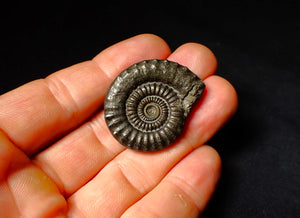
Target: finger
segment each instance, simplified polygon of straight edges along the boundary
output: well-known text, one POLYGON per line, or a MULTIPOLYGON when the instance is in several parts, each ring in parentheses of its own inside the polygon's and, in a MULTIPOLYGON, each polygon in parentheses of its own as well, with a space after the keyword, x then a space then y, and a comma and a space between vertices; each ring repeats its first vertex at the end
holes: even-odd
MULTIPOLYGON (((87 123, 77 130, 35 157, 35 163, 43 169, 58 184, 62 192, 67 196, 71 194, 93 177, 108 162, 124 149, 112 136, 106 126, 103 115, 103 111, 90 122, 87 123)), ((210 73, 213 72, 216 67, 216 61, 210 61, 215 59, 213 55, 206 47, 196 44, 190 44, 179 47, 170 57, 174 59, 175 56, 180 57, 180 52, 183 55, 190 53, 199 58, 204 59, 201 61, 192 60, 192 57, 188 59, 181 58, 182 64, 189 65, 189 61, 200 64, 200 66, 191 64, 190 69, 197 73, 201 77, 210 73), (203 69, 201 63, 212 63, 204 68, 203 69)))
POLYGON ((6 218, 17 217, 21 217, 16 204, 15 205, 14 197, 13 197, 9 188, 9 187, 6 182, 0 182, 0 205, 1 217, 6 218))
POLYGON ((183 135, 173 146, 163 150, 165 151, 148 154, 133 151, 129 149, 125 150, 117 156, 110 162, 90 181, 71 196, 68 200, 70 206, 69 211, 70 215, 80 212, 85 215, 90 214, 95 215, 100 213, 106 216, 113 213, 119 216, 130 206, 155 187, 170 170, 175 165, 186 155, 196 148, 200 146, 214 134, 235 111, 236 103, 236 96, 233 88, 229 85, 227 81, 217 76, 211 76, 206 79, 207 91, 199 105, 198 111, 193 112, 191 120, 187 124, 187 130, 183 135), (95 201, 92 199, 106 199, 95 201))
POLYGON ((4 134, 0 131, 0 144, 1 156, 5 161, 1 169, 0 173, 1 177, 0 184, 0 198, 3 202, 0 207, 6 216, 15 217, 12 215, 17 215, 23 217, 52 217, 55 215, 63 214, 66 210, 66 201, 52 181, 47 177, 45 173, 31 163, 29 159, 8 140, 4 134))
POLYGON ((193 112, 189 117, 188 124, 185 129, 184 137, 188 138, 191 144, 196 144, 200 142, 202 144, 209 140, 235 113, 237 109, 238 105, 238 97, 236 92, 234 88, 228 81, 221 77, 214 75, 204 80, 206 87, 203 98, 203 101, 195 105, 193 112))
POLYGON ((156 187, 127 210, 121 217, 127 217, 198 217, 199 213, 203 211, 209 200, 214 190, 220 176, 221 168, 221 162, 219 156, 215 150, 208 146, 204 146, 195 150, 178 163, 156 187))
POLYGON ((0 127, 19 148, 28 154, 35 153, 52 140, 69 130, 75 127, 89 117, 102 105, 106 92, 114 77, 123 69, 134 63, 144 59, 159 58, 165 58, 169 55, 170 51, 166 43, 157 36, 147 34, 131 38, 115 45, 102 52, 92 61, 85 62, 60 71, 43 80, 38 80, 25 85, 4 95, 0 96, 0 127))
POLYGON ((205 46, 197 43, 188 43, 181 46, 174 51, 168 58, 169 60, 177 62, 181 64, 181 65, 188 66, 191 71, 196 74, 203 80, 209 76, 215 73, 215 72, 217 68, 217 60, 215 56, 211 50, 205 46))
POLYGON ((7 176, 8 170, 10 166, 10 162, 12 154, 11 143, 4 134, 0 131, 0 206, 1 216, 9 218, 10 217, 20 217, 20 213, 19 213, 17 205, 15 204, 14 197, 12 194, 6 179, 7 179, 7 176))

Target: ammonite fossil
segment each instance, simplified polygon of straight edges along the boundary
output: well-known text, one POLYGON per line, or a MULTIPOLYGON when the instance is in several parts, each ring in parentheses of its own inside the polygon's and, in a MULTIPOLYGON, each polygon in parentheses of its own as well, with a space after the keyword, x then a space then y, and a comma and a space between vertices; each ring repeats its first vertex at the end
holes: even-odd
POLYGON ((115 79, 107 93, 104 106, 105 116, 106 123, 114 137, 123 145, 130 148, 141 151, 158 151, 170 145, 180 134, 183 128, 185 120, 189 113, 193 104, 201 95, 205 87, 204 83, 186 67, 172 61, 155 59, 143 61, 133 65, 124 71, 115 79))

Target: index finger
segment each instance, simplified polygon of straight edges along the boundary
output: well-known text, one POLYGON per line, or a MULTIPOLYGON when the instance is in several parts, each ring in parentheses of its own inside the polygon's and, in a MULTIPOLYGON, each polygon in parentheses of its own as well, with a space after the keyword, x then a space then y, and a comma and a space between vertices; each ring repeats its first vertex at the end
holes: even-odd
POLYGON ((126 40, 112 46, 102 52, 91 61, 84 62, 57 72, 44 79, 38 80, 24 85, 12 91, 0 96, 0 127, 8 136, 12 142, 22 150, 29 155, 33 154, 42 149, 52 141, 63 135, 63 134, 79 125, 93 114, 103 103, 107 89, 116 75, 134 63, 147 59, 159 58, 164 59, 170 54, 170 50, 167 44, 160 38, 156 36, 148 34, 144 34, 126 40))

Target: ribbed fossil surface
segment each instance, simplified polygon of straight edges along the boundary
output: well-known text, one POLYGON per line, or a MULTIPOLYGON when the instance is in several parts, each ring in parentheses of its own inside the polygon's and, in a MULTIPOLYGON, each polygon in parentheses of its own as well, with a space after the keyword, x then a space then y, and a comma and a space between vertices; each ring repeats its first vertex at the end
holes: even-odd
POLYGON ((141 151, 158 151, 172 144, 179 136, 184 126, 184 123, 190 111, 192 106, 201 95, 205 87, 201 79, 191 72, 188 68, 171 61, 154 59, 143 61, 133 65, 124 71, 115 79, 107 93, 104 106, 105 116, 106 123, 114 137, 123 145, 130 148, 141 151))

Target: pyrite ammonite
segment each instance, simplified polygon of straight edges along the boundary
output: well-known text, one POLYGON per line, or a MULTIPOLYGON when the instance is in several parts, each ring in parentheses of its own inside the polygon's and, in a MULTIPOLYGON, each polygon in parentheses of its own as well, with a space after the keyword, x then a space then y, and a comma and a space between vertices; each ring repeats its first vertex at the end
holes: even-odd
POLYGON ((172 61, 155 59, 153 60, 147 60, 134 64, 125 70, 114 80, 107 93, 104 106, 105 116, 106 123, 114 137, 122 144, 127 147, 140 151, 158 151, 168 146, 177 139, 183 129, 185 120, 189 113, 193 104, 201 95, 205 87, 205 85, 200 78, 193 73, 186 67, 172 61))

